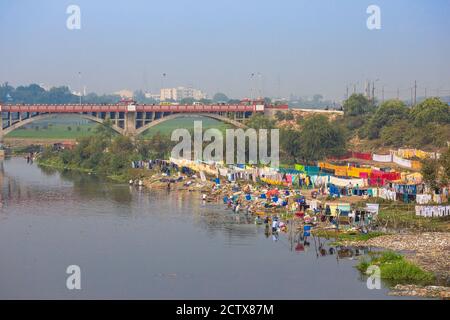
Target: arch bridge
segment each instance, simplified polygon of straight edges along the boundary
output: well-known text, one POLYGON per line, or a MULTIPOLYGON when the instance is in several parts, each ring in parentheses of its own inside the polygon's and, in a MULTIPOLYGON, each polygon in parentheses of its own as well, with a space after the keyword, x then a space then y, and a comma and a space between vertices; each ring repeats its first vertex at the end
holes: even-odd
POLYGON ((252 103, 244 104, 187 105, 137 104, 134 102, 129 103, 107 104, 10 104, 0 105, 0 110, 2 118, 2 125, 0 129, 0 139, 12 131, 34 121, 49 118, 55 115, 64 114, 76 114, 82 117, 102 124, 107 118, 113 123, 112 128, 120 134, 134 137, 142 133, 146 130, 160 123, 176 118, 185 117, 202 116, 215 119, 223 122, 231 124, 236 127, 245 128, 243 121, 255 113, 265 113, 272 116, 274 109, 287 109, 287 106, 276 106, 252 103))

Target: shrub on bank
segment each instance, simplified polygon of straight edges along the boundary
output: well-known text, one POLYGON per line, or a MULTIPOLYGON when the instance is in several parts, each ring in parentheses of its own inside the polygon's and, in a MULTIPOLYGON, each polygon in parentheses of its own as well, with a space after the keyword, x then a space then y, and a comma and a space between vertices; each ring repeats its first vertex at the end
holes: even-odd
POLYGON ((436 279, 434 274, 423 270, 418 266, 407 260, 401 255, 392 251, 385 251, 381 252, 372 253, 369 259, 363 258, 356 267, 361 272, 365 274, 370 265, 377 265, 380 269, 380 275, 382 279, 388 280, 391 284, 408 283, 426 285, 434 284, 436 279))

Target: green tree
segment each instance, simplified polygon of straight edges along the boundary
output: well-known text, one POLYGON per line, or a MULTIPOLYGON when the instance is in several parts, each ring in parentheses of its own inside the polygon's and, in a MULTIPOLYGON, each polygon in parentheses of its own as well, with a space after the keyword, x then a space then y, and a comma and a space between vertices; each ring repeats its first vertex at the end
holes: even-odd
POLYGON ((336 156, 345 153, 346 149, 346 132, 337 121, 331 122, 324 115, 316 115, 304 120, 302 129, 301 130, 301 141, 300 154, 303 160, 308 161, 314 161, 321 160, 329 156, 336 156))
POLYGON ((381 104, 371 118, 368 125, 368 138, 373 139, 378 138, 381 130, 385 126, 387 126, 401 120, 409 120, 409 110, 403 102, 399 100, 389 100, 381 104))
POLYGON ((275 120, 271 119, 263 114, 261 113, 254 113, 250 118, 245 121, 245 123, 248 127, 256 129, 272 129, 276 127, 275 122, 276 124, 275 120))
POLYGON ((229 98, 223 93, 220 92, 216 93, 213 97, 213 101, 217 103, 218 102, 228 102, 229 100, 229 98))
POLYGON ((279 110, 277 112, 276 110, 275 117, 276 119, 280 121, 282 121, 286 119, 285 114, 283 111, 279 110))
POLYGON ((299 162, 301 158, 301 132, 297 130, 289 129, 281 129, 280 134, 280 155, 283 162, 287 163, 294 164, 299 162))
POLYGON ((293 120, 295 119, 294 115, 292 111, 287 111, 289 112, 286 112, 285 116, 285 120, 289 120, 287 121, 293 120))
POLYGON ((416 125, 421 126, 425 125, 429 123, 434 123, 445 124, 450 123, 450 107, 445 103, 438 98, 434 97, 435 98, 429 98, 416 105, 411 111, 412 117, 416 125))
POLYGON ((450 182, 450 147, 448 148, 447 148, 446 152, 442 153, 439 160, 440 164, 442 167, 442 173, 443 177, 442 179, 443 183, 448 185, 450 182))
POLYGON ((106 119, 103 123, 99 124, 94 128, 94 132, 100 139, 104 139, 110 141, 112 138, 114 134, 114 130, 112 128, 112 123, 110 119, 106 119))
POLYGON ((366 114, 373 111, 374 107, 370 100, 363 95, 361 94, 353 94, 344 102, 343 107, 345 116, 357 116, 361 115, 366 114))
POLYGON ((180 100, 180 104, 185 105, 192 105, 195 101, 195 99, 191 98, 184 98, 180 100))
POLYGON ((428 184, 430 187, 434 189, 438 188, 440 184, 439 179, 439 163, 437 160, 431 159, 424 159, 422 162, 422 166, 421 171, 423 178, 424 182, 428 184))

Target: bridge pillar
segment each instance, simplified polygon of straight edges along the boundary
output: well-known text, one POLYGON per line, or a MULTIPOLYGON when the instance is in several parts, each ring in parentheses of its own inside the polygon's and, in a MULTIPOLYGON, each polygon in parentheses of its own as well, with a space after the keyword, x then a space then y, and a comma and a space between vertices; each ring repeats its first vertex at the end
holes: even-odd
POLYGON ((136 134, 136 112, 129 112, 125 114, 126 119, 125 120, 125 126, 124 135, 134 137, 136 134))

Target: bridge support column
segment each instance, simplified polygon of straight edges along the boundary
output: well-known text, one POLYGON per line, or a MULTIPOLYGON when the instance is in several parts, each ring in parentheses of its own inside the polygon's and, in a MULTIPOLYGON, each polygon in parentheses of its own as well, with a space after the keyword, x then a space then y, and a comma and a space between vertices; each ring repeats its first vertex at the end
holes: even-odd
MULTIPOLYGON (((3 138, 4 138, 3 129, 3 115, 1 111, 0 112, 0 159, 3 159, 5 156, 5 151, 3 143, 4 143, 3 138)), ((1 163, 1 166, 3 166, 3 163, 1 163)))
POLYGON ((125 128, 124 133, 126 136, 135 137, 136 133, 136 112, 129 112, 125 114, 125 128))

